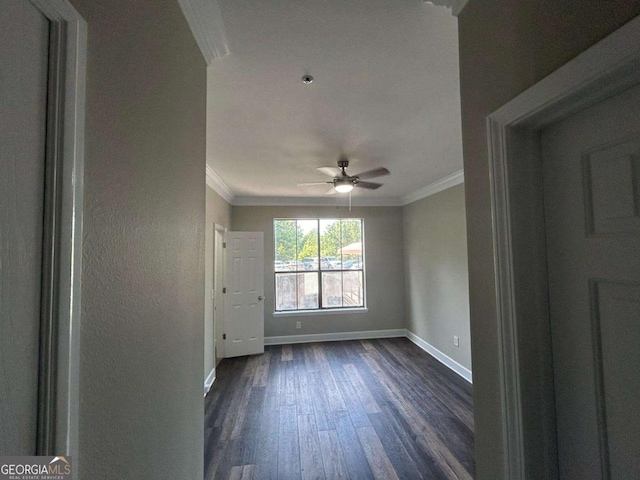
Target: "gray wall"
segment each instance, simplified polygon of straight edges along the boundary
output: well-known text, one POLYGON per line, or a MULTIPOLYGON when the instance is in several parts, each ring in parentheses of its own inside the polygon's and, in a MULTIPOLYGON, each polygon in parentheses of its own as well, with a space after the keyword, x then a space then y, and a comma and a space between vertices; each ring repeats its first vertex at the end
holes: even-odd
MULTIPOLYGON (((213 190, 207 186, 206 189, 206 210, 205 233, 205 282, 204 297, 205 301, 204 314, 204 377, 206 378, 214 367, 216 363, 216 358, 214 358, 214 339, 216 335, 214 331, 213 316, 213 301, 211 297, 211 292, 213 288, 214 258, 214 243, 215 237, 214 233, 215 223, 228 229, 230 225, 231 205, 213 190)), ((221 335, 218 344, 221 345, 221 335)), ((221 333, 219 328, 215 329, 221 333)))
POLYGON ((369 207, 353 208, 350 213, 347 208, 325 207, 258 207, 232 206, 232 230, 237 231, 263 231, 265 240, 265 337, 276 336, 393 329, 405 328, 404 319, 402 217, 401 207, 369 207), (366 293, 368 313, 274 317, 274 251, 273 222, 274 218, 363 218, 365 230, 366 293), (302 321, 302 329, 295 329, 296 321, 302 321))
POLYGON ((470 0, 459 18, 459 34, 465 185, 468 240, 472 353, 474 380, 474 396, 477 479, 495 479, 504 477, 503 466, 501 407, 499 392, 499 371, 489 183, 485 118, 489 114, 640 13, 640 2, 624 0, 601 1, 597 0, 568 0, 561 2, 553 0, 503 0, 498 9, 494 0, 470 0))
POLYGON ((203 477, 203 320, 205 189, 204 184, 205 146, 206 66, 176 0, 71 0, 88 24, 88 33, 84 232, 81 344, 79 478, 97 480, 175 478, 194 479, 203 477))
POLYGON ((407 329, 470 370, 471 356, 468 292, 467 244, 463 185, 458 185, 403 207, 405 286, 407 329), (453 345, 453 335, 460 337, 459 348, 453 345))

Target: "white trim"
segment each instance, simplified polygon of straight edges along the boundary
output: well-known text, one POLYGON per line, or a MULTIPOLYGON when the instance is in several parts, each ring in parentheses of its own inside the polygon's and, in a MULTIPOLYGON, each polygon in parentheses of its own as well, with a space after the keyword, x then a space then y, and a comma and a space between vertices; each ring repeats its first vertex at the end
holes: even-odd
POLYGON ((50 20, 64 25, 66 29, 66 43, 63 47, 65 51, 63 120, 61 136, 62 148, 62 163, 60 223, 61 227, 58 239, 60 247, 58 289, 57 355, 56 369, 57 373, 55 427, 54 447, 57 452, 77 458, 79 429, 79 386, 81 294, 84 168, 84 145, 87 36, 87 26, 84 20, 67 0, 30 0, 50 20))
POLYGON ((471 0, 422 0, 426 3, 438 6, 449 8, 451 9, 453 15, 457 17, 468 3, 471 0))
POLYGON ((380 330, 352 332, 342 332, 317 334, 280 336, 264 337, 265 345, 276 345, 305 343, 352 340, 383 338, 389 338, 406 337, 406 329, 394 329, 392 330, 380 330))
POLYGON ((368 308, 360 308, 341 308, 327 309, 307 310, 285 311, 279 311, 273 312, 272 316, 275 318, 284 317, 311 316, 333 315, 340 314, 360 314, 368 312, 368 308))
POLYGON ((214 365, 214 367, 209 374, 205 380, 204 385, 204 396, 206 396, 207 395, 216 379, 216 368, 214 365))
POLYGON ((223 245, 224 245, 227 228, 217 223, 214 223, 213 247, 214 251, 213 261, 214 261, 213 279, 214 297, 214 306, 217 305, 213 310, 214 342, 214 364, 217 358, 224 358, 225 348, 225 342, 223 339, 223 333, 226 325, 225 312, 225 296, 222 292, 222 284, 224 285, 226 273, 226 257, 223 245), (221 285, 215 284, 216 276, 218 276, 218 280, 221 285), (219 234, 221 243, 216 247, 219 234), (220 342, 218 342, 218 333, 220 333, 220 342))
POLYGON ((224 199, 229 203, 232 204, 234 197, 233 192, 229 188, 214 170, 207 164, 205 168, 206 178, 206 184, 217 193, 224 199))
MULTIPOLYGON (((207 164, 205 168, 206 176, 206 184, 230 204, 236 206, 332 206, 347 207, 350 203, 347 195, 329 195, 322 197, 247 196, 236 196, 218 174, 207 164)), ((401 207, 460 184, 464 182, 464 173, 461 169, 402 197, 366 197, 352 196, 350 204, 354 207, 401 207)))
POLYGON ((217 0, 178 0, 180 6, 206 62, 208 66, 216 59, 227 55, 230 53, 220 10, 217 0))
POLYGON ((453 4, 455 0, 423 0, 424 2, 425 3, 439 7, 452 8, 452 4, 453 4))
POLYGON ((517 124, 532 128, 555 122, 604 98, 602 91, 610 91, 609 96, 633 85, 637 80, 638 75, 628 71, 636 69, 640 60, 640 17, 637 17, 604 39, 509 102, 489 116, 490 120, 505 128, 511 128, 517 124), (613 86, 607 82, 623 73, 624 79, 616 81, 613 86))
MULTIPOLYGON (((232 204, 238 206, 333 206, 348 207, 349 200, 347 195, 328 195, 324 197, 270 197, 248 196, 234 196, 232 204)), ((352 195, 351 204, 354 207, 402 206, 400 202, 397 198, 391 198, 361 197, 352 195)))
POLYGON ((451 174, 446 176, 441 179, 402 197, 400 200, 401 205, 405 206, 416 201, 435 194, 452 187, 464 183, 464 173, 463 168, 451 174))
MULTIPOLYGON (((544 228, 535 228, 544 223, 544 213, 540 207, 522 219, 523 206, 541 205, 542 186, 538 134, 541 128, 599 102, 640 81, 640 16, 636 18, 490 115, 487 120, 490 172, 492 219, 496 281, 497 327, 499 338, 500 384, 502 404, 503 444, 506 478, 527 479, 526 461, 531 452, 525 450, 524 444, 537 445, 528 448, 545 448, 539 438, 555 439, 555 427, 553 418, 534 432, 525 431, 523 415, 544 410, 545 395, 527 399, 527 409, 524 411, 520 385, 525 380, 552 391, 552 372, 537 373, 538 377, 522 378, 519 363, 526 352, 539 358, 526 358, 526 362, 549 363, 548 354, 551 350, 549 334, 536 338, 520 339, 518 326, 538 322, 541 330, 548 329, 547 291, 548 287, 546 273, 530 266, 546 265, 547 258, 544 249, 544 228)), ((557 459, 545 457, 553 469, 557 459)))
POLYGON ((471 0, 456 0, 453 2, 452 9, 452 14, 457 17, 463 10, 470 1, 471 0))
POLYGON ((406 333, 406 337, 416 345, 453 371, 470 383, 472 383, 472 371, 468 369, 427 342, 423 339, 407 329, 406 333))
POLYGON ((515 296, 511 287, 513 283, 512 234, 511 230, 509 201, 506 193, 508 180, 507 169, 490 159, 502 148, 501 129, 492 121, 488 119, 487 126, 489 141, 492 222, 494 242, 494 272, 497 284, 496 295, 496 304, 498 321, 500 384, 503 427, 503 440, 505 447, 506 464, 505 469, 509 478, 524 479, 524 448, 522 426, 522 414, 518 344, 515 323, 506 318, 515 319, 515 296))

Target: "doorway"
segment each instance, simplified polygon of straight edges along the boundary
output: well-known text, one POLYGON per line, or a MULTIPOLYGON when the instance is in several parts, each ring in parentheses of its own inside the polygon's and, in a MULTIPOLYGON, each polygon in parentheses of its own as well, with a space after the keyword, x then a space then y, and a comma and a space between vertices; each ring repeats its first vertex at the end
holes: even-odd
POLYGON ((224 271, 224 236, 226 232, 226 228, 218 224, 210 223, 207 227, 205 255, 205 308, 204 331, 204 394, 207 394, 216 378, 216 367, 223 355, 224 347, 222 340, 222 326, 224 322, 224 298, 222 294, 224 271))
MULTIPOLYGON (((627 476, 637 476, 640 468, 634 456, 628 454, 627 445, 637 445, 637 433, 618 428, 626 415, 637 410, 640 392, 636 381, 624 381, 627 369, 607 342, 620 346, 625 352, 637 352, 637 329, 622 335, 621 323, 632 322, 640 310, 640 277, 637 262, 640 229, 633 226, 639 208, 636 166, 639 151, 633 145, 640 132, 636 115, 625 114, 622 108, 613 108, 620 119, 609 122, 602 113, 595 115, 595 132, 584 144, 560 153, 559 172, 549 167, 559 147, 551 141, 552 129, 564 122, 578 121, 592 109, 604 108, 605 102, 628 93, 640 82, 640 21, 638 17, 498 110, 488 117, 493 223, 501 367, 502 420, 509 478, 556 478, 575 474, 584 478, 618 478, 618 469, 625 469, 627 476), (571 223, 578 232, 579 242, 592 244, 598 248, 582 259, 571 259, 562 249, 575 240, 554 237, 571 223), (576 426, 571 412, 586 416, 579 421, 589 426, 581 440, 590 442, 591 459, 580 458, 580 447, 571 440, 576 426), (587 342, 581 359, 567 354, 571 343, 587 342), (553 182, 573 168, 572 180, 555 189, 553 182), (572 324, 582 324, 578 339, 562 330, 572 324), (563 305, 581 299, 580 305, 563 314, 563 305), (603 259, 605 264, 621 264, 621 268, 594 268, 603 259), (588 380, 586 387, 574 382, 581 375, 588 380), (615 237, 624 238, 618 246, 607 246, 615 237), (609 139, 593 145, 594 138, 604 134, 609 139), (568 397, 581 391, 580 400, 568 397), (608 431, 608 425, 616 425, 617 432, 608 431), (615 306, 611 296, 625 304, 615 306), (604 391, 619 394, 608 399, 604 391), (580 293, 562 290, 567 285, 580 293), (567 216, 558 223, 556 215, 567 216)), ((569 135, 570 145, 580 138, 569 135)))

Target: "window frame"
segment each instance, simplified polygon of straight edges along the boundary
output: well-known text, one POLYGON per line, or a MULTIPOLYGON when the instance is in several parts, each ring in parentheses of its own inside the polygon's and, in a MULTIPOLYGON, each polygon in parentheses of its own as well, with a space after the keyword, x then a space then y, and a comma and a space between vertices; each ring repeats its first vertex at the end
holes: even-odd
MULTIPOLYGON (((317 217, 313 218, 273 218, 274 258, 272 264, 274 275, 274 315, 279 316, 302 314, 319 314, 361 312, 367 312, 366 275, 365 247, 364 218, 330 218, 317 217), (317 225, 317 268, 312 270, 300 269, 298 264, 303 262, 298 258, 298 238, 296 234, 296 247, 295 270, 275 271, 277 245, 276 226, 277 221, 292 221, 296 223, 306 221, 314 221, 317 225), (361 267, 354 269, 322 269, 321 235, 320 231, 321 221, 338 221, 336 222, 351 221, 360 221, 360 240, 362 247, 360 255, 361 267), (317 274, 318 290, 318 308, 302 308, 277 310, 277 281, 278 275, 287 274, 299 274, 302 273, 313 273, 317 274), (344 299, 342 306, 323 306, 323 274, 327 272, 360 272, 362 280, 362 305, 344 306, 344 299)), ((296 299, 298 299, 297 290, 299 284, 296 280, 296 299)), ((344 262, 341 258, 341 267, 344 262)))

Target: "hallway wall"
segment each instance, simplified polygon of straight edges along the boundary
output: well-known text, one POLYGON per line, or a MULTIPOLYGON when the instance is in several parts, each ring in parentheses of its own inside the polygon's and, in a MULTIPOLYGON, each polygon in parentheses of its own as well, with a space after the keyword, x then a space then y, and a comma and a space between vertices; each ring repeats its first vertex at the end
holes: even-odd
POLYGON ((88 31, 84 230, 80 387, 80 439, 79 478, 96 480, 173 478, 190 479, 203 478, 203 300, 204 276, 206 65, 176 0, 71 0, 75 7, 88 23, 88 31))

